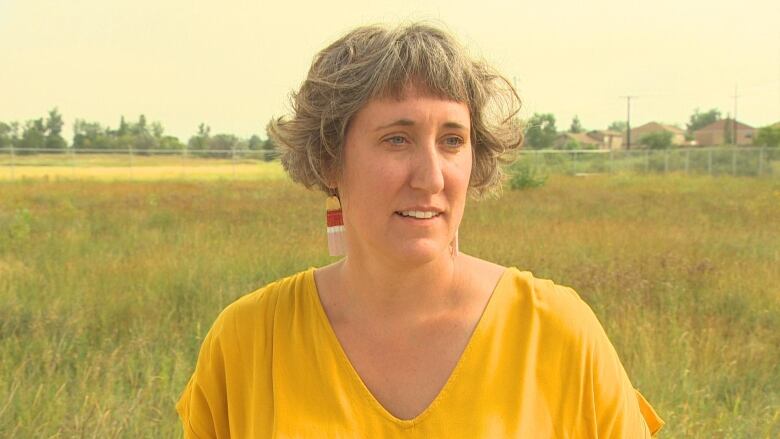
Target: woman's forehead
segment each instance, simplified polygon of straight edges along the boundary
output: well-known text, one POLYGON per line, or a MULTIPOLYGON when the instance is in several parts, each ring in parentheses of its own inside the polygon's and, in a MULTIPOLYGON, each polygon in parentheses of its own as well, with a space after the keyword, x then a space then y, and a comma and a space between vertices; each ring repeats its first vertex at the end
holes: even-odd
POLYGON ((412 125, 434 120, 441 123, 449 123, 453 125, 461 125, 467 128, 470 124, 470 112, 468 107, 465 103, 434 95, 411 90, 398 98, 391 97, 377 98, 372 99, 357 113, 356 118, 362 123, 370 125, 382 125, 400 122, 401 125, 412 125))

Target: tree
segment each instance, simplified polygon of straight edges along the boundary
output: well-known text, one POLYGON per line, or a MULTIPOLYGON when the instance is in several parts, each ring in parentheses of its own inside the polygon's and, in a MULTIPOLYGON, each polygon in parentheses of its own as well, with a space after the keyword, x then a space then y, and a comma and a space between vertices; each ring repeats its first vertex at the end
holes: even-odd
POLYGON ((625 132, 627 128, 627 124, 626 121, 614 121, 609 125, 608 130, 619 132, 625 132))
POLYGON ((259 150, 262 148, 263 142, 261 138, 257 135, 253 134, 248 141, 248 148, 251 150, 259 150))
POLYGON ((549 148, 553 145, 557 132, 554 115, 550 113, 541 114, 536 112, 528 121, 525 136, 525 143, 529 148, 538 149, 549 148))
POLYGON ((702 114, 697 107, 691 116, 689 121, 687 124, 687 134, 691 139, 695 131, 705 126, 720 120, 721 116, 721 112, 716 109, 712 109, 702 114))
POLYGON ((205 154, 205 156, 228 158, 230 157, 229 152, 239 148, 240 144, 239 140, 235 135, 229 134, 216 134, 216 135, 208 137, 207 142, 207 148, 210 152, 205 154))
POLYGON ((164 132, 164 128, 163 126, 160 122, 156 121, 151 124, 151 132, 154 137, 158 139, 162 139, 164 132))
POLYGON ((135 151, 140 151, 144 154, 146 154, 145 152, 149 150, 156 149, 159 147, 159 140, 150 133, 146 131, 144 131, 132 137, 132 146, 135 151))
POLYGON ((24 128, 19 144, 19 149, 27 149, 28 151, 21 151, 20 154, 31 154, 36 151, 30 151, 28 150, 42 148, 45 146, 46 136, 46 130, 44 120, 40 117, 39 119, 27 121, 24 128))
POLYGON ((188 142, 188 148, 192 150, 204 150, 208 149, 208 145, 210 136, 210 127, 201 122, 198 128, 197 134, 191 137, 188 142))
POLYGON ((64 149, 68 146, 65 140, 61 135, 64 124, 63 118, 56 107, 50 111, 47 120, 46 118, 45 127, 46 137, 44 142, 47 149, 64 149))
POLYGON ((754 140, 754 144, 758 146, 776 147, 780 146, 780 125, 776 125, 772 126, 768 126, 760 128, 757 135, 754 140))
POLYGON ((264 152, 262 159, 267 162, 274 160, 278 155, 278 150, 277 146, 270 137, 263 142, 262 149, 264 152))
POLYGON ((110 133, 108 129, 103 127, 98 122, 89 122, 79 119, 75 119, 73 126, 73 149, 108 149, 116 147, 116 136, 110 133))
POLYGON ((15 142, 12 136, 12 129, 11 125, 0 121, 0 149, 5 148, 10 148, 15 142))
POLYGON ((737 144, 733 136, 733 125, 734 123, 732 119, 730 119, 730 113, 725 120, 723 128, 723 138, 725 144, 737 144))
POLYGON ((137 123, 130 126, 130 132, 134 135, 138 135, 142 134, 147 133, 147 122, 145 116, 141 114, 137 123))
POLYGON ((579 119, 578 116, 575 115, 571 123, 570 127, 569 132, 574 133, 580 133, 584 130, 579 119))
POLYGON ((166 150, 182 150, 185 146, 177 137, 169 135, 164 135, 159 140, 159 148, 166 150))
POLYGON ((118 130, 116 132, 117 136, 123 136, 129 133, 129 127, 123 115, 120 118, 120 122, 118 130))
POLYGON ((673 137, 673 133, 666 131, 659 131, 644 135, 639 139, 639 143, 649 149, 665 149, 671 147, 673 137))

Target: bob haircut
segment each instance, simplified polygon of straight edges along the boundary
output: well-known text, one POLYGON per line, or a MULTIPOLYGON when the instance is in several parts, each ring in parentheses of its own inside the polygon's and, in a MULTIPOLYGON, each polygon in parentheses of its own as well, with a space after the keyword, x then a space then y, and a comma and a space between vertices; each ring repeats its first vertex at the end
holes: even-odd
POLYGON ((291 178, 309 188, 316 187, 330 194, 329 181, 340 172, 344 142, 351 118, 372 99, 390 98, 401 99, 407 87, 411 85, 433 96, 466 104, 470 110, 473 163, 469 186, 470 194, 478 198, 498 190, 503 179, 501 163, 509 161, 505 154, 519 148, 523 140, 522 129, 517 117, 520 107, 520 99, 509 81, 484 62, 473 60, 459 43, 447 33, 431 25, 414 23, 393 28, 373 25, 355 28, 317 54, 302 86, 291 95, 292 115, 271 120, 268 126, 269 137, 282 148, 281 162, 291 178))

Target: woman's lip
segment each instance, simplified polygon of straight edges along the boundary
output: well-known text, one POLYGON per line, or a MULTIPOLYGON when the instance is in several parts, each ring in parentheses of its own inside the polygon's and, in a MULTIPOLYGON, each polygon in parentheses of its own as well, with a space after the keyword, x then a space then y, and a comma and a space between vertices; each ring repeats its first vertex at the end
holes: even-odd
POLYGON ((413 221, 422 222, 434 220, 444 215, 442 214, 444 213, 440 213, 430 218, 419 218, 410 216, 406 216, 402 215, 398 212, 395 212, 395 216, 396 215, 402 219, 412 220, 413 221))

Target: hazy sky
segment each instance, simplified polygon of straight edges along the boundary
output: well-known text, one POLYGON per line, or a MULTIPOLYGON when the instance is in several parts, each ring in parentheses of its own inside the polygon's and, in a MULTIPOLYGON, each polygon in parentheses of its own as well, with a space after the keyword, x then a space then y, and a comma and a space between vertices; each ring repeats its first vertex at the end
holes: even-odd
POLYGON ((547 111, 556 114, 559 129, 566 128, 576 113, 586 128, 605 128, 612 120, 625 119, 626 107, 622 94, 639 96, 632 102, 632 126, 652 120, 683 125, 695 107, 733 112, 735 84, 739 86, 738 118, 754 127, 780 121, 780 1, 662 0, 526 1, 520 0, 382 1, 359 0, 304 2, 297 1, 131 0, 0 0, 0 121, 23 121, 41 116, 57 105, 67 121, 66 134, 76 117, 116 126, 121 115, 134 120, 140 114, 163 123, 167 131, 186 141, 202 121, 212 126, 212 133, 262 134, 267 120, 286 111, 288 93, 302 81, 315 52, 354 26, 371 23, 428 20, 443 24, 476 54, 495 64, 510 80, 514 78, 525 103, 524 116, 547 111))

